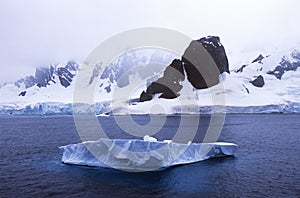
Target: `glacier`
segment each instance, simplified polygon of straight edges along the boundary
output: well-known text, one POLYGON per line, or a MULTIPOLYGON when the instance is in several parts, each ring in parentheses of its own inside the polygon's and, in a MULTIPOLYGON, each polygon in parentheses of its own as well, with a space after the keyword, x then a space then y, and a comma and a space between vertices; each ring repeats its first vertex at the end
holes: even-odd
POLYGON ((24 105, 20 104, 10 104, 0 105, 0 115, 23 115, 32 116, 48 115, 46 116, 55 115, 69 115, 78 114, 82 115, 97 114, 97 115, 102 114, 103 108, 109 104, 109 102, 104 101, 106 102, 100 102, 92 105, 90 104, 82 104, 78 103, 74 104, 72 103, 50 102, 45 102, 33 104, 28 104, 24 105))
MULTIPOLYGON (((129 110, 131 115, 159 114, 173 115, 188 114, 202 114, 225 113, 232 114, 251 113, 255 114, 262 113, 300 113, 300 102, 292 102, 288 101, 277 104, 272 104, 252 106, 217 106, 219 105, 211 106, 213 105, 195 107, 186 105, 185 108, 189 110, 188 112, 183 112, 180 106, 172 105, 175 104, 169 101, 170 106, 164 103, 164 112, 160 112, 154 113, 150 111, 151 110, 145 107, 151 106, 150 102, 145 102, 145 104, 135 105, 129 106, 133 108, 129 110)), ((110 103, 108 100, 103 102, 98 102, 93 105, 87 104, 76 104, 68 103, 50 102, 46 102, 34 104, 23 105, 14 104, 0 105, 0 115, 4 116, 5 115, 40 116, 63 115, 90 115, 94 114, 98 116, 122 115, 126 115, 125 109, 119 108, 119 110, 112 112, 106 110, 110 103)), ((163 103, 163 100, 160 101, 163 103)))
POLYGON ((62 153, 62 162, 66 164, 111 168, 127 171, 137 172, 144 171, 151 171, 162 170, 173 166, 193 163, 217 157, 232 156, 237 148, 237 145, 233 143, 220 142, 208 143, 192 143, 190 142, 186 144, 172 142, 171 140, 162 141, 158 141, 151 137, 143 140, 135 139, 110 139, 102 138, 96 141, 88 141, 76 144, 72 144, 59 147, 62 153))

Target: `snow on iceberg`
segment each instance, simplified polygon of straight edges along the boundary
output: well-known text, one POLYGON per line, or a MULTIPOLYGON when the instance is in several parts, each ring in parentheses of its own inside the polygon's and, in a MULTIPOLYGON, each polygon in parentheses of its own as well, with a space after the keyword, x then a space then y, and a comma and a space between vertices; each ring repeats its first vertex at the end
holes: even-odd
POLYGON ((228 156, 233 155, 238 145, 231 143, 220 142, 210 143, 193 143, 183 144, 170 141, 149 141, 134 139, 106 139, 102 138, 96 141, 89 141, 76 144, 72 144, 60 147, 62 154, 62 162, 68 164, 92 166, 111 168, 134 172, 159 170, 173 166, 183 164, 187 164, 202 161, 210 158, 228 156))

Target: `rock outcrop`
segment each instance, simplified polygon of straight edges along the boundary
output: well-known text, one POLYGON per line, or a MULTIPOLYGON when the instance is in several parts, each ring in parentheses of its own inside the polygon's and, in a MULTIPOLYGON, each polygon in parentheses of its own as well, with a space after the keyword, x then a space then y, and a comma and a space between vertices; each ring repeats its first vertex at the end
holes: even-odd
POLYGON ((185 77, 184 75, 183 62, 178 59, 176 59, 165 69, 163 77, 160 78, 156 81, 151 83, 147 90, 142 92, 140 96, 140 102, 148 101, 152 99, 155 94, 157 94, 161 93, 160 98, 164 98, 169 99, 175 98, 179 96, 178 92, 182 89, 182 85, 180 85, 180 81, 183 81, 185 77))
POLYGON ((236 69, 236 73, 240 73, 244 71, 243 70, 249 65, 246 64, 244 65, 242 65, 237 71, 236 69))
POLYGON ((193 40, 187 48, 181 58, 182 60, 176 59, 168 66, 166 68, 162 77, 157 80, 153 82, 147 87, 146 91, 143 91, 140 96, 140 102, 147 101, 151 100, 155 94, 160 94, 159 98, 164 98, 168 99, 175 98, 179 96, 179 92, 182 88, 180 82, 184 80, 186 75, 188 80, 194 88, 199 89, 203 89, 208 88, 215 85, 219 83, 219 75, 224 72, 229 72, 229 66, 227 56, 224 48, 220 41, 219 37, 214 36, 210 36, 197 40, 193 40))
MULTIPOLYGON (((58 81, 62 86, 66 88, 71 85, 71 83, 76 75, 77 71, 79 70, 79 66, 76 62, 72 61, 70 61, 65 65, 63 66, 51 65, 47 67, 40 67, 36 68, 35 75, 33 75, 27 76, 18 80, 14 82, 14 85, 19 88, 23 88, 27 89, 36 86, 40 88, 46 87, 50 85, 51 83, 54 84, 58 81)), ((19 96, 25 96, 27 91, 23 91, 19 93, 19 96)))
POLYGON ((299 66, 300 68, 300 52, 298 51, 293 51, 290 58, 284 57, 282 59, 278 66, 273 70, 272 71, 268 71, 267 74, 273 75, 278 79, 280 80, 281 79, 283 74, 288 71, 296 71, 299 66), (291 58, 292 60, 292 61, 290 60, 291 58))
POLYGON ((191 43, 184 53, 182 57, 182 61, 183 61, 188 80, 192 84, 194 88, 199 89, 203 89, 211 87, 219 83, 219 75, 224 72, 229 72, 229 66, 227 57, 223 46, 220 42, 219 37, 211 36, 210 37, 202 38, 201 39, 192 41, 191 43))
POLYGON ((259 75, 259 76, 254 79, 255 80, 250 81, 251 84, 256 87, 260 87, 260 88, 264 86, 265 82, 264 83, 264 79, 262 75, 259 75))
POLYGON ((54 68, 55 67, 51 66, 48 68, 44 67, 38 68, 36 69, 35 76, 36 82, 38 87, 46 87, 52 79, 52 77, 54 72, 54 68))
POLYGON ((261 53, 257 58, 252 61, 252 63, 258 62, 258 63, 262 64, 262 60, 265 58, 261 53))
POLYGON ((60 84, 64 87, 69 87, 79 67, 77 63, 73 61, 69 61, 64 67, 57 67, 53 65, 51 65, 48 67, 40 67, 36 69, 35 74, 34 76, 28 76, 24 78, 20 79, 14 83, 16 86, 20 88, 23 83, 25 85, 25 89, 35 86, 35 85, 39 87, 39 88, 43 87, 47 87, 50 83, 51 82, 56 83, 56 77, 58 77, 60 84))
POLYGON ((20 92, 18 96, 25 96, 26 95, 26 91, 21 91, 23 92, 20 92))

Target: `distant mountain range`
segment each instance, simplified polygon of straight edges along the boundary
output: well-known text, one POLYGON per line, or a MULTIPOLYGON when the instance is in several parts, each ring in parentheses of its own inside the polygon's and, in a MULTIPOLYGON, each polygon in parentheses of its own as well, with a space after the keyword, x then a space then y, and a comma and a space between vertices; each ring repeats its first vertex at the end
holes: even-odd
MULTIPOLYGON (((125 88, 131 83, 131 78, 140 78, 145 84, 134 94, 131 99, 121 105, 116 112, 123 115, 126 104, 132 113, 149 113, 151 104, 160 103, 165 107, 164 112, 170 114, 178 113, 174 100, 185 98, 184 93, 185 88, 192 89, 199 100, 200 110, 208 112, 209 107, 224 104, 212 103, 211 98, 213 94, 225 94, 228 112, 249 113, 272 112, 300 112, 300 47, 294 47, 293 49, 279 52, 271 50, 267 53, 259 53, 249 61, 239 61, 241 64, 230 65, 230 55, 228 62, 225 50, 218 37, 206 37, 198 40, 212 56, 220 71, 220 76, 214 77, 213 84, 207 85, 191 68, 187 69, 189 64, 185 58, 162 50, 153 49, 127 52, 112 62, 102 73, 96 65, 89 78, 89 86, 96 82, 97 86, 95 97, 96 103, 106 105, 98 105, 97 114, 109 113, 114 110, 109 103, 114 87, 125 88), (175 87, 176 93, 158 85, 161 80, 167 86, 175 87), (170 67, 180 72, 178 76, 167 73, 170 67), (222 90, 217 88, 212 91, 209 87, 213 87, 220 82, 223 86, 222 90)), ((31 109, 35 109, 33 114, 72 114, 72 106, 74 86, 77 74, 80 70, 80 63, 70 61, 66 63, 37 68, 35 74, 19 79, 14 82, 8 82, 0 85, 0 114, 25 114, 30 115, 31 109), (47 113, 42 109, 47 107, 47 113)), ((249 57, 240 57, 241 60, 249 59, 249 57)), ((198 109, 189 113, 199 113, 198 109)), ((82 112, 89 111, 87 106, 82 112)))

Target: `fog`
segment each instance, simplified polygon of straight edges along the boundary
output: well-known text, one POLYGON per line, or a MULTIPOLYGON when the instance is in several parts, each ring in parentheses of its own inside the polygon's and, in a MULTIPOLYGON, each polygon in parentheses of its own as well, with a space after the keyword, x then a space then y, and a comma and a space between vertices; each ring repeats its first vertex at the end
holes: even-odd
POLYGON ((130 0, 118 1, 114 0, 106 1, 87 0, 83 1, 65 0, 0 0, 0 69, 0 83, 15 80, 20 77, 34 73, 35 67, 44 66, 54 63, 65 62, 69 60, 83 61, 92 50, 104 40, 123 31, 141 27, 160 27, 169 28, 183 33, 195 39, 209 35, 219 35, 228 53, 244 50, 258 49, 268 46, 280 47, 283 43, 291 45, 300 41, 299 21, 300 15, 299 9, 300 5, 299 0, 216 0, 198 1, 154 0, 148 1, 130 0))

